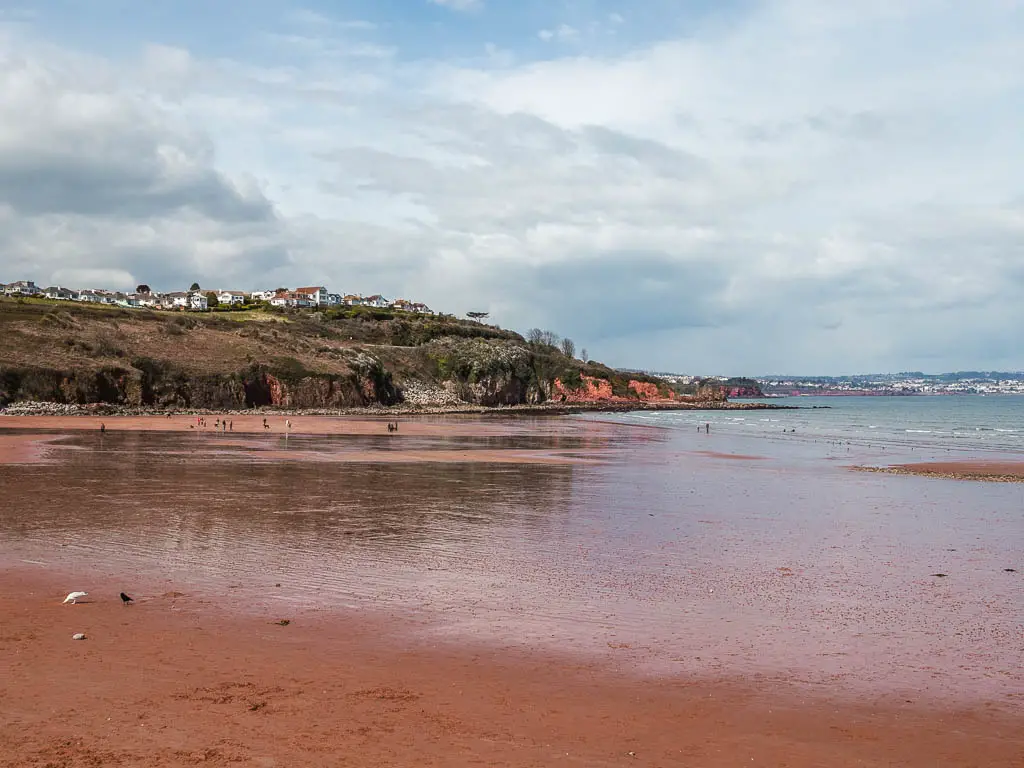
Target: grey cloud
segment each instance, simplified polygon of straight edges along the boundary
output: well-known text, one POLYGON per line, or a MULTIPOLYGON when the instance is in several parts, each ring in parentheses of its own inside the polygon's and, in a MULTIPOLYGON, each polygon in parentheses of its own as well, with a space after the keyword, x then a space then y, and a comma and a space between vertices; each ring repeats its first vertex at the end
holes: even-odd
POLYGON ((583 129, 583 134, 595 149, 613 156, 629 158, 643 165, 651 173, 679 179, 691 178, 697 175, 707 173, 707 163, 696 156, 652 140, 634 136, 600 126, 588 126, 583 129))
POLYGON ((114 274, 143 279, 152 284, 175 285, 201 278, 244 279, 251 270, 263 270, 287 260, 287 248, 274 207, 251 182, 241 186, 214 167, 210 140, 181 126, 170 114, 142 98, 105 87, 103 78, 86 79, 77 72, 73 62, 47 61, 3 51, 0 56, 7 66, 0 78, 0 211, 8 212, 0 236, 4 268, 44 283, 61 274, 114 274))
POLYGON ((243 194, 212 168, 200 168, 181 175, 162 167, 152 153, 139 152, 134 162, 118 162, 102 155, 83 156, 72 152, 52 152, 43 147, 23 146, 0 150, 0 201, 28 216, 55 213, 133 218, 161 216, 184 210, 225 221, 267 222, 273 215, 272 205, 261 196, 243 194))

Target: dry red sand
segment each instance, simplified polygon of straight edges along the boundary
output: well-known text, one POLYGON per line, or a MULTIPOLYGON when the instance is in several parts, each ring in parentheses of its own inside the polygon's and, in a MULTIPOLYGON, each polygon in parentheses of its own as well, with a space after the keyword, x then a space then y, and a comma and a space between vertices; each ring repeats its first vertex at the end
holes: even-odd
POLYGON ((293 616, 287 627, 272 623, 281 616, 239 617, 185 594, 137 595, 138 605, 123 608, 116 594, 121 585, 90 586, 92 603, 60 605, 68 585, 41 573, 17 569, 0 575, 0 766, 469 766, 739 766, 1024 766, 1024 715, 982 707, 970 711, 947 711, 936 702, 849 702, 809 699, 797 689, 735 681, 636 680, 565 659, 464 647, 425 648, 402 641, 402 621, 310 613, 293 616), (88 634, 85 641, 71 640, 76 631, 88 634))

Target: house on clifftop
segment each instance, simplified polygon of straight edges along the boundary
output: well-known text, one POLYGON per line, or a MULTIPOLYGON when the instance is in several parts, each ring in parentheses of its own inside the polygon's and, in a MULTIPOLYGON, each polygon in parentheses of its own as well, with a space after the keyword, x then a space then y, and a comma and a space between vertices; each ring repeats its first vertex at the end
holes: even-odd
POLYGON ((3 291, 6 295, 27 296, 32 296, 40 294, 40 290, 33 281, 19 280, 3 286, 3 291))

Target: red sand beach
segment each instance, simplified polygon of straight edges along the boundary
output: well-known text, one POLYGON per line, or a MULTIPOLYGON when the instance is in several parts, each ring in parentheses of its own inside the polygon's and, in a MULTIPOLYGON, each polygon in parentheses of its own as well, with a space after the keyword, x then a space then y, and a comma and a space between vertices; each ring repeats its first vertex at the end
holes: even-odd
POLYGON ((990 483, 935 483, 852 473, 827 462, 805 467, 722 438, 566 420, 403 419, 398 436, 386 432, 386 419, 294 417, 291 431, 262 436, 262 417, 238 417, 233 435, 189 428, 188 419, 133 418, 101 419, 3 417, 0 438, 0 640, 0 766, 194 765, 511 766, 1024 766, 1024 701, 1022 697, 1018 488, 990 483), (65 593, 81 589, 91 593, 80 605, 61 605, 65 593), (137 599, 125 608, 116 595, 123 588, 137 599))
POLYGON ((809 698, 784 686, 739 680, 641 680, 554 655, 511 653, 482 648, 409 645, 395 619, 289 613, 290 624, 280 627, 281 612, 246 618, 223 613, 216 603, 174 593, 135 595, 138 605, 122 607, 117 583, 94 585, 89 603, 60 605, 68 582, 17 569, 0 574, 2 676, 0 686, 0 766, 183 766, 187 765, 334 766, 545 766, 556 765, 739 766, 1020 766, 1024 760, 1024 717, 987 709, 960 711, 921 701, 855 702, 809 698), (82 642, 70 639, 78 631, 88 635, 82 642))

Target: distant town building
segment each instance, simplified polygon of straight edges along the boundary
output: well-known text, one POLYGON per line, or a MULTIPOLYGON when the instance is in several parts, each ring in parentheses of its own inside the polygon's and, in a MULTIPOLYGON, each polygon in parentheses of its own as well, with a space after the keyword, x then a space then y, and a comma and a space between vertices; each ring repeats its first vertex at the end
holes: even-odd
POLYGON ((242 305, 246 303, 246 296, 244 293, 236 291, 221 291, 216 294, 219 303, 226 305, 242 305))
POLYGON ((297 288, 293 293, 304 297, 317 306, 327 306, 328 294, 326 287, 320 286, 313 286, 311 287, 305 287, 297 288))
POLYGON ((19 280, 3 286, 5 294, 10 295, 31 296, 41 294, 40 290, 33 281, 23 280, 19 280))
MULTIPOLYGON (((27 279, 6 284, 0 283, 0 292, 6 295, 21 296, 42 296, 49 299, 113 305, 130 308, 149 308, 163 310, 203 311, 208 309, 207 293, 200 291, 179 291, 163 293, 147 290, 141 292, 127 293, 96 288, 79 290, 58 286, 50 286, 43 290, 27 279)), ((255 291, 250 294, 241 291, 223 290, 211 292, 222 305, 237 306, 255 302, 267 302, 276 307, 306 308, 335 307, 340 305, 385 308, 424 314, 437 314, 425 304, 401 298, 392 302, 380 294, 368 295, 331 293, 326 286, 307 286, 291 290, 285 288, 255 291)))
POLYGON ((78 296, 78 292, 70 289, 57 286, 51 286, 43 290, 43 295, 47 298, 58 300, 64 300, 71 301, 76 300, 78 296))

